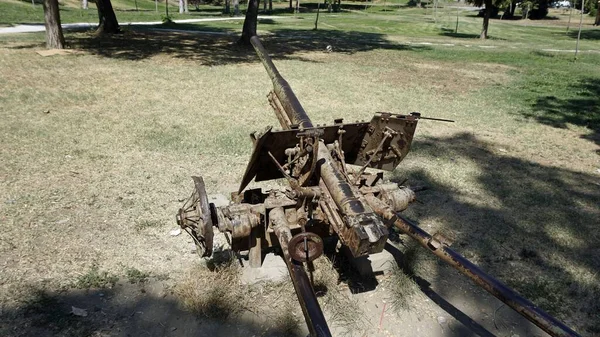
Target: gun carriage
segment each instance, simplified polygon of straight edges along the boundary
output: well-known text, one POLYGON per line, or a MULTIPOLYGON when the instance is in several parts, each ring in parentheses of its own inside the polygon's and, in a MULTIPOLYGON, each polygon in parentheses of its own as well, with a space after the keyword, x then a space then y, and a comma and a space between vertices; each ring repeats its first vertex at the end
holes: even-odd
POLYGON ((279 73, 257 36, 250 40, 273 83, 273 89, 268 95, 268 99, 282 128, 279 132, 269 128, 264 132, 251 134, 254 149, 238 190, 232 194, 232 204, 220 208, 209 202, 202 177, 193 177, 195 190, 177 214, 177 223, 191 235, 203 256, 212 256, 214 228, 231 236, 232 251, 248 251, 250 267, 260 268, 265 252, 277 248, 285 261, 311 336, 332 336, 306 272, 305 264, 309 264, 323 253, 324 239, 335 238, 355 257, 381 252, 393 228, 417 241, 420 245, 452 266, 552 336, 578 336, 575 332, 479 268, 449 247, 450 242, 442 234, 430 235, 401 214, 415 199, 415 191, 408 187, 384 181, 382 172, 373 173, 365 169, 370 168, 390 171, 396 168, 409 152, 416 127, 420 119, 427 119, 418 113, 404 115, 389 113, 376 113, 370 122, 344 123, 342 119, 335 119, 332 125, 314 126, 289 85, 279 73), (254 178, 256 182, 284 178, 289 186, 284 189, 274 189, 264 192, 260 189, 245 189, 254 178))

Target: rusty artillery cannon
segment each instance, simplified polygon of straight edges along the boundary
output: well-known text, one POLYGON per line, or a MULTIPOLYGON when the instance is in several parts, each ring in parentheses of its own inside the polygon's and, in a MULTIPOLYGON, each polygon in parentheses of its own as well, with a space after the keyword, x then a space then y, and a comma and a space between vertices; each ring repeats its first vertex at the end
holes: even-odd
POLYGON ((418 121, 425 118, 416 113, 405 115, 377 112, 370 122, 344 123, 342 119, 337 119, 329 126, 314 126, 289 85, 279 73, 257 36, 250 39, 273 83, 273 89, 267 97, 283 129, 275 132, 270 127, 264 132, 251 134, 254 149, 238 190, 232 194, 232 204, 220 208, 209 202, 202 177, 193 177, 196 186, 191 196, 177 214, 177 223, 191 235, 203 256, 212 256, 214 226, 231 237, 231 246, 233 251, 248 251, 250 267, 260 268, 265 251, 278 248, 285 261, 311 336, 331 336, 330 331, 306 272, 304 264, 309 264, 323 253, 323 239, 336 238, 355 257, 381 252, 388 238, 391 226, 414 239, 422 246, 455 268, 552 336, 578 336, 576 332, 543 311, 448 247, 450 243, 441 235, 430 235, 401 214, 415 198, 415 192, 407 187, 384 181, 382 173, 366 172, 367 168, 391 171, 396 168, 409 152, 418 121), (278 190, 245 189, 252 180, 262 181, 285 178, 290 187, 278 190))

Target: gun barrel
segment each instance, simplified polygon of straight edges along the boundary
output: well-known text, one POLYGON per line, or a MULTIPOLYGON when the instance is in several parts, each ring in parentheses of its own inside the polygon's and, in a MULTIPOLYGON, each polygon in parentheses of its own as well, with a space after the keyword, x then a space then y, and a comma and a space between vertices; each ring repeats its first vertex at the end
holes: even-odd
MULTIPOLYGON (((286 80, 281 76, 268 53, 265 49, 257 36, 253 36, 250 40, 256 52, 263 64, 273 83, 273 91, 280 102, 291 124, 295 124, 303 128, 309 128, 313 127, 312 122, 301 105, 292 89, 286 80)), ((289 129, 292 125, 281 125, 285 128, 289 129)))

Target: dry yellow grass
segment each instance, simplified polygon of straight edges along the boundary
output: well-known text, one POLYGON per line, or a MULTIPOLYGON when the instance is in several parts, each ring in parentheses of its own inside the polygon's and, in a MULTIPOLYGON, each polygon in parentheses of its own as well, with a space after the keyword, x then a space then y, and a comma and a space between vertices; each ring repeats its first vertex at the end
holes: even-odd
MULTIPOLYGON (((203 175, 209 192, 227 193, 236 189, 251 149, 249 133, 277 123, 264 97, 271 85, 261 65, 251 58, 214 61, 197 46, 176 56, 167 50, 133 60, 99 55, 87 49, 84 54, 43 58, 36 54, 37 46, 0 45, 0 184, 0 302, 10 307, 18 300, 24 285, 46 284, 57 289, 70 284, 94 264, 109 272, 122 275, 123 267, 170 275, 172 283, 188 278, 189 269, 198 262, 191 241, 185 236, 172 237, 167 234, 174 226, 174 214, 191 188, 190 175, 203 175)), ((519 70, 491 64, 475 69, 467 62, 439 63, 396 50, 374 50, 348 54, 315 52, 275 61, 316 124, 343 117, 348 121, 369 119, 374 111, 421 112, 426 116, 456 119, 455 125, 420 121, 413 152, 392 178, 431 185, 432 189, 419 197, 427 205, 417 205, 408 213, 429 230, 448 226, 458 232, 459 251, 553 310, 557 302, 543 297, 543 293, 568 284, 572 297, 559 298, 572 310, 555 312, 581 330, 588 326, 585 308, 598 293, 599 277, 595 268, 599 237, 593 226, 599 222, 596 144, 581 137, 584 127, 554 128, 513 116, 510 102, 498 104, 479 92, 491 85, 511 85, 519 70), (521 256, 523 247, 537 251, 537 257, 521 256)), ((324 298, 325 310, 353 304, 342 297, 324 298)), ((433 281, 444 276, 437 264, 425 261, 433 281)), ((235 283, 235 275, 217 274, 215 282, 235 283)), ((298 315, 284 320, 303 322, 298 315)), ((187 291, 198 291, 193 283, 187 291)), ((332 279, 324 281, 329 289, 332 279)))

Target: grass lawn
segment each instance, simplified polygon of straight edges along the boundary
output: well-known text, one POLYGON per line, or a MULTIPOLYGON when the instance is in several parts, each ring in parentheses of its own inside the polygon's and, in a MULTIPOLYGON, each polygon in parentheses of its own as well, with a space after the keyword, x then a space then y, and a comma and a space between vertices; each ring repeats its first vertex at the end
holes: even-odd
MULTIPOLYGON (((175 213, 192 188, 191 175, 203 175, 209 192, 227 194, 236 190, 252 148, 247 134, 277 123, 265 97, 272 85, 254 53, 234 45, 243 20, 153 27, 184 29, 192 32, 167 32, 132 26, 116 37, 97 37, 90 32, 66 31, 66 41, 78 53, 43 58, 35 52, 44 49, 42 33, 0 35, 0 331, 0 335, 34 334, 75 335, 128 327, 136 312, 125 299, 118 305, 131 311, 105 324, 93 310, 117 295, 107 289, 119 279, 128 280, 150 294, 157 281, 169 302, 150 302, 160 308, 186 308, 210 321, 220 318, 206 314, 207 299, 190 289, 206 287, 229 299, 215 283, 237 285, 237 276, 206 274, 187 236, 170 237, 175 213), (87 289, 81 296, 97 296, 87 319, 44 311, 43 307, 77 306, 78 287, 87 289), (225 35, 203 34, 196 31, 221 32, 225 35)), ((375 111, 420 112, 425 116, 454 119, 452 124, 420 120, 411 153, 389 179, 430 186, 405 213, 428 231, 449 230, 456 234, 455 249, 587 337, 600 334, 600 234, 600 71, 600 36, 587 19, 576 63, 571 52, 555 51, 575 49, 575 35, 565 33, 566 13, 554 12, 558 19, 541 22, 492 20, 489 42, 474 39, 482 20, 459 10, 459 34, 454 33, 456 9, 442 7, 434 20, 431 11, 385 4, 361 12, 349 7, 344 13, 320 13, 319 30, 313 31, 315 12, 305 12, 280 20, 263 20, 258 28, 282 75, 288 80, 315 124, 329 123, 341 116, 347 121, 369 119, 375 111)), ((403 239, 407 266, 440 295, 493 334, 530 336, 543 334, 502 318, 509 310, 490 306, 490 297, 471 297, 468 282, 403 239)), ((413 336, 415 330, 400 331, 394 320, 411 320, 438 329, 440 309, 415 298, 413 310, 387 313, 383 328, 373 333, 380 322, 381 306, 370 310, 356 295, 324 299, 325 313, 337 326, 362 321, 371 335, 413 336), (336 315, 335 307, 351 308, 352 317, 336 315)), ((302 314, 273 298, 254 289, 234 294, 252 311, 260 313, 259 303, 272 307, 269 315, 284 325, 270 330, 286 335, 302 322, 302 314)), ((0 24, 40 21, 41 5, 0 0, 0 24)), ((120 22, 161 19, 159 13, 122 11, 132 3, 114 2, 120 22)), ((68 3, 62 9, 63 22, 96 21, 92 9, 84 13, 68 3)), ((395 289, 382 282, 372 296, 393 301, 395 289)), ((448 323, 449 329, 424 332, 447 336, 464 327, 458 318, 448 323)), ((186 333, 165 323, 164 333, 186 333)), ((288 287, 272 286, 281 294, 290 295, 288 287)), ((140 3, 141 8, 152 11, 154 2, 140 3)), ((327 279, 330 288, 345 285, 327 279)), ((143 295, 137 287, 131 302, 143 295)), ((214 12, 180 17, 221 15, 214 12)), ((349 334, 363 335, 358 327, 349 334)), ((234 317, 245 318, 243 310, 234 317)))

